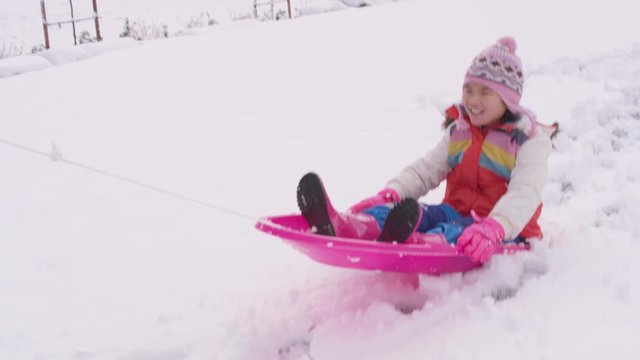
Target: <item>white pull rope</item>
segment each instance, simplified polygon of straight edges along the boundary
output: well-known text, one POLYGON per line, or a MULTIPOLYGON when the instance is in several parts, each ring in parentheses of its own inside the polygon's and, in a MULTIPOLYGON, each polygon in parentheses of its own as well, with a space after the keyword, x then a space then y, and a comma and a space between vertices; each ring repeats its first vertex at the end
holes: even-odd
POLYGON ((172 191, 131 179, 115 174, 87 165, 70 160, 64 158, 54 142, 50 153, 45 152, 9 141, 0 138, 0 142, 12 147, 46 157, 55 162, 61 162, 88 171, 104 176, 109 177, 157 192, 189 202, 210 208, 248 220, 255 222, 257 218, 207 202, 172 191))

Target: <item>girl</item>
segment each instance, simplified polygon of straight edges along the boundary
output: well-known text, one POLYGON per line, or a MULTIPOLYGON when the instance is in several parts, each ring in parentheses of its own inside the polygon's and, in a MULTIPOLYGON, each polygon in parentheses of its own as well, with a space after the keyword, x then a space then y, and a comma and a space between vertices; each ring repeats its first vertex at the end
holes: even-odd
POLYGON ((483 263, 489 259, 497 245, 506 241, 522 242, 530 238, 542 238, 542 233, 538 221, 541 211, 541 194, 547 177, 547 158, 551 149, 550 130, 555 131, 555 127, 546 128, 537 124, 534 113, 520 105, 524 79, 521 62, 516 53, 516 43, 513 38, 503 37, 475 57, 464 78, 461 103, 446 109, 445 132, 443 138, 430 152, 407 167, 387 183, 386 187, 377 194, 354 205, 345 213, 338 213, 330 203, 319 177, 311 172, 300 180, 297 192, 298 204, 303 216, 318 234, 401 243, 419 242, 423 239, 436 237, 458 245, 464 253, 475 261, 483 263), (416 200, 447 179, 444 200, 438 205, 419 204, 416 200), (432 234, 426 237, 412 236, 416 232, 432 234))

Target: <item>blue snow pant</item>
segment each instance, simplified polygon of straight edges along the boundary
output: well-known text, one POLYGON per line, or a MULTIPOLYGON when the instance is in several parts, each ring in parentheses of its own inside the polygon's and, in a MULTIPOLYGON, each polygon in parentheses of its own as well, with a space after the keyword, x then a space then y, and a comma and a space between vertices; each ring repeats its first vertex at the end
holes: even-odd
MULTIPOLYGON (((456 244, 458 238, 462 233, 466 227, 474 223, 472 216, 463 216, 450 206, 446 204, 432 205, 421 204, 423 213, 417 231, 421 233, 442 234, 449 244, 456 244)), ((389 206, 380 205, 361 211, 375 218, 381 229, 382 229, 391 209, 389 206)), ((519 236, 512 240, 505 241, 504 243, 522 243, 526 240, 519 236)))

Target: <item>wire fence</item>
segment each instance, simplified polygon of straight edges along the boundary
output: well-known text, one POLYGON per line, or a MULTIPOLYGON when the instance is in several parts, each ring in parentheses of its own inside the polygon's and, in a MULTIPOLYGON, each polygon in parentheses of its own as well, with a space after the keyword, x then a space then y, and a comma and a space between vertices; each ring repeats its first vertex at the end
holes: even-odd
POLYGON ((101 41, 102 39, 100 31, 99 18, 97 4, 97 0, 92 0, 93 14, 90 16, 75 18, 73 0, 69 0, 70 18, 51 22, 47 20, 47 16, 45 0, 40 0, 42 19, 43 30, 45 41, 45 48, 49 49, 51 45, 50 41, 49 30, 49 26, 56 26, 60 27, 64 24, 71 24, 74 42, 76 46, 78 42, 78 38, 76 30, 76 23, 88 21, 94 21, 95 26, 96 40, 101 41))
POLYGON ((268 7, 269 11, 268 14, 271 19, 279 19, 278 14, 275 10, 276 10, 276 5, 283 3, 286 3, 287 7, 287 14, 289 19, 293 18, 292 17, 291 4, 291 0, 254 0, 254 6, 253 4, 254 13, 254 17, 257 18, 259 17, 258 9, 262 7, 268 7))

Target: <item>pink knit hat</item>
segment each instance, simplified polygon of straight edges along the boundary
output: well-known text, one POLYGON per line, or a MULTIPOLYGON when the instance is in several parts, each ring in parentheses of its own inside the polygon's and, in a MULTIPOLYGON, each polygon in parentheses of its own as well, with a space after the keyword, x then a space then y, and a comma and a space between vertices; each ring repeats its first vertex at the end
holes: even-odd
POLYGON ((502 99, 511 112, 518 114, 529 111, 519 105, 522 94, 524 82, 523 70, 521 60, 515 53, 517 46, 516 41, 511 37, 502 37, 494 44, 488 47, 475 57, 466 74, 464 81, 465 85, 470 82, 478 83, 487 86, 497 93, 502 99))

